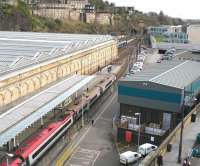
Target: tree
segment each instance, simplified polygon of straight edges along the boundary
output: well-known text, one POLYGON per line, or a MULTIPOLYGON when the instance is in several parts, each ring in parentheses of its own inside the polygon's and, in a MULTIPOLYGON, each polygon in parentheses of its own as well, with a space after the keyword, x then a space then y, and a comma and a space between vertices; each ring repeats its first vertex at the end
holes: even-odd
POLYGON ((166 22, 165 17, 163 11, 160 11, 159 16, 158 14, 158 19, 160 23, 161 24, 165 24, 165 20, 166 22))

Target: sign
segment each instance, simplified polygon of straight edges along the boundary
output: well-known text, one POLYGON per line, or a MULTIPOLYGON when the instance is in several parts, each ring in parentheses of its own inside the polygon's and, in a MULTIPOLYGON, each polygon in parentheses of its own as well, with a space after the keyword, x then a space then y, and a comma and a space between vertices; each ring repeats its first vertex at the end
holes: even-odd
POLYGON ((155 140, 153 136, 151 136, 151 140, 150 138, 151 142, 155 142, 153 141, 155 140))
POLYGON ((127 143, 131 143, 132 141, 132 132, 128 131, 126 131, 125 134, 125 139, 127 143))

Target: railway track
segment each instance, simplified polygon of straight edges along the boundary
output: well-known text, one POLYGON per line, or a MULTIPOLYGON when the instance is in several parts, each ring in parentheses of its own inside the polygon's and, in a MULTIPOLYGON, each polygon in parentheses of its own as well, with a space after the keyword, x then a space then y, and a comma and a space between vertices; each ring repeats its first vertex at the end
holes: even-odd
MULTIPOLYGON (((126 48, 121 48, 119 51, 119 58, 111 64, 115 64, 123 66, 122 67, 118 78, 119 78, 126 72, 128 64, 129 64, 129 56, 136 52, 137 44, 138 43, 137 40, 133 40, 129 42, 128 43, 126 48)), ((63 140, 67 137, 63 136, 64 139, 60 139, 59 142, 60 143, 56 143, 55 148, 50 149, 45 156, 42 157, 41 161, 38 161, 37 166, 42 166, 47 160, 45 159, 49 159, 50 162, 48 163, 54 163, 54 162, 57 157, 57 155, 66 149, 66 147, 68 147, 68 143, 70 143, 63 140), (60 148, 59 146, 60 144, 60 148)), ((72 148, 69 148, 69 150, 64 153, 65 155, 64 159, 62 159, 62 160, 66 159, 67 155, 69 157, 73 152, 76 149, 72 148)), ((77 131, 75 133, 75 130, 80 130, 75 126, 77 125, 75 125, 73 129, 69 131, 71 134, 75 136, 77 131)), ((68 140, 68 141, 72 139, 72 141, 74 137, 72 135, 72 138, 66 140, 68 140)), ((81 124, 76 124, 78 125, 80 125, 81 124)), ((48 165, 50 164, 45 163, 48 165)))

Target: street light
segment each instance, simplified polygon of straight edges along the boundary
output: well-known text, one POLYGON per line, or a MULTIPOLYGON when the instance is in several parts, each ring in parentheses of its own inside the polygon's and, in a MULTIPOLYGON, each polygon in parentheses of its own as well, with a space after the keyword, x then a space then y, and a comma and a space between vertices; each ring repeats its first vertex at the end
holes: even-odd
MULTIPOLYGON (((137 150, 139 154, 140 139, 140 123, 141 113, 135 113, 135 116, 138 116, 139 123, 138 134, 138 147, 137 150)), ((138 166, 138 161, 139 157, 137 160, 137 164, 138 166)))
POLYGON ((83 103, 84 91, 81 96, 81 100, 82 114, 82 127, 84 127, 84 109, 83 106, 84 108, 83 103))
POLYGON ((138 152, 139 154, 139 150, 140 140, 140 123, 141 113, 135 113, 135 116, 138 116, 139 123, 138 134, 138 152))
POLYGON ((181 128, 180 137, 179 146, 178 161, 176 162, 181 163, 181 160, 182 156, 181 158, 182 152, 182 139, 183 135, 184 123, 184 112, 185 108, 184 110, 185 104, 185 87, 182 92, 182 97, 183 95, 181 106, 181 116, 182 114, 181 119, 181 128))

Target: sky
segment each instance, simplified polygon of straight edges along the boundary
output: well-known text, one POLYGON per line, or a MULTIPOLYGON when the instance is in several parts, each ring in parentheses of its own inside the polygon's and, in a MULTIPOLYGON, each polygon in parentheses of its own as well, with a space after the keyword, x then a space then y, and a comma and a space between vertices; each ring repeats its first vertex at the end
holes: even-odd
POLYGON ((113 2, 114 2, 116 6, 134 6, 135 8, 136 9, 145 12, 153 11, 158 13, 162 10, 164 13, 165 14, 169 16, 182 18, 185 19, 200 19, 200 4, 199 0, 108 0, 106 1, 113 2))

